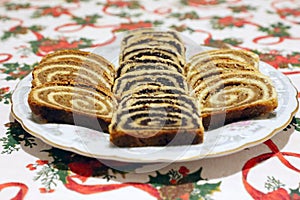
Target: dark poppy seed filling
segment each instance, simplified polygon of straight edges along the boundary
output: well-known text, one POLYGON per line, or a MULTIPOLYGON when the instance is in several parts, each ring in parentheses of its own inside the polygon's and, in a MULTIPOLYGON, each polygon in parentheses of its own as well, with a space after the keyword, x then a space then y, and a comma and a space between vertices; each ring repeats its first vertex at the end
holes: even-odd
POLYGON ((163 86, 171 86, 184 89, 187 90, 189 89, 183 76, 179 73, 167 70, 161 70, 151 71, 153 70, 145 71, 140 70, 138 71, 129 72, 125 73, 121 78, 116 79, 113 89, 114 94, 119 98, 122 94, 123 93, 136 87, 140 85, 149 84, 163 86))
POLYGON ((177 33, 176 33, 172 31, 153 31, 153 29, 149 28, 151 29, 135 30, 134 30, 122 39, 124 40, 122 41, 123 45, 129 43, 131 43, 131 40, 135 41, 137 37, 144 36, 146 36, 154 38, 162 38, 162 37, 171 39, 175 39, 179 41, 181 41, 181 40, 177 33))
POLYGON ((121 147, 155 146, 174 145, 182 145, 197 144, 203 142, 203 128, 200 116, 200 108, 195 97, 191 95, 190 88, 187 83, 184 75, 185 55, 185 48, 182 42, 176 33, 172 31, 168 32, 155 31, 150 28, 145 30, 135 30, 124 37, 121 46, 120 60, 120 65, 117 71, 113 92, 118 100, 118 106, 116 112, 114 113, 110 127, 110 141, 114 144, 121 147), (174 139, 179 137, 185 139, 174 139))
POLYGON ((128 48, 133 47, 141 45, 146 44, 151 47, 159 47, 161 45, 169 44, 170 47, 174 47, 175 49, 173 50, 175 50, 181 54, 184 52, 184 46, 176 40, 164 40, 158 39, 160 40, 155 40, 147 38, 146 39, 142 39, 128 45, 125 47, 128 48))
POLYGON ((138 71, 142 71, 146 72, 148 71, 167 70, 176 71, 174 72, 182 73, 183 71, 183 69, 177 65, 171 62, 167 63, 168 62, 161 62, 158 60, 155 62, 143 62, 143 60, 138 59, 138 61, 129 61, 121 63, 120 67, 117 70, 116 74, 116 78, 118 78, 124 74, 129 72, 138 71))
POLYGON ((142 47, 138 49, 135 49, 126 53, 124 53, 120 59, 120 62, 123 62, 129 60, 135 60, 140 58, 144 56, 156 56, 163 59, 172 61, 178 64, 182 69, 184 65, 184 63, 183 59, 178 56, 181 56, 177 53, 168 49, 160 48, 156 48, 142 47))

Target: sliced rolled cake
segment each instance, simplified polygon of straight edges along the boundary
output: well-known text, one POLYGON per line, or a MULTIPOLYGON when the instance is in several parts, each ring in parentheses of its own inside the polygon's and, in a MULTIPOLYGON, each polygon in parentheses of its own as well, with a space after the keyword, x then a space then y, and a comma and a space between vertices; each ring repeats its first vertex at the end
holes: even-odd
POLYGON ((74 124, 96 129, 99 130, 99 123, 102 130, 106 132, 107 127, 111 120, 113 110, 116 105, 116 102, 110 91, 105 88, 95 87, 79 84, 75 82, 51 82, 32 88, 27 99, 35 118, 48 122, 74 124))
POLYGON ((184 59, 177 53, 176 53, 172 50, 171 50, 166 46, 162 45, 158 47, 153 47, 153 48, 146 45, 144 46, 142 46, 136 47, 130 51, 123 53, 122 54, 120 63, 130 60, 135 60, 141 58, 141 57, 146 55, 150 56, 154 56, 162 58, 166 60, 171 61, 176 63, 183 68, 183 67, 185 63, 185 59, 184 59))
POLYGON ((41 63, 47 62, 50 61, 77 61, 83 63, 89 63, 89 65, 97 66, 99 68, 108 76, 108 78, 113 80, 115 75, 115 70, 113 65, 107 60, 101 56, 93 53, 80 50, 75 50, 67 49, 65 50, 58 50, 52 53, 47 54, 40 62, 41 63))
POLYGON ((199 108, 198 104, 195 102, 197 101, 194 96, 190 95, 187 95, 187 94, 186 90, 182 89, 179 87, 167 86, 163 86, 151 84, 143 84, 145 85, 141 85, 134 87, 130 92, 129 90, 123 93, 120 105, 122 107, 140 105, 144 105, 150 102, 151 103, 167 103, 185 107, 186 108, 192 111, 194 110, 198 112, 199 108), (134 99, 137 102, 133 102, 134 99))
POLYGON ((212 76, 217 76, 224 73, 240 71, 247 71, 260 72, 255 68, 251 66, 246 63, 244 63, 237 61, 218 59, 219 58, 205 62, 203 62, 197 63, 197 62, 190 64, 191 66, 190 68, 186 73, 187 80, 192 88, 193 87, 200 81, 204 81, 203 80, 212 76))
MULTIPOLYGON (((37 66, 34 69, 32 73, 33 78, 32 83, 33 87, 39 86, 45 83, 49 82, 72 81, 85 84, 97 86, 98 85, 103 87, 103 86, 110 90, 113 84, 113 78, 98 66, 93 63, 88 61, 84 62, 79 61, 70 59, 65 60, 61 60, 47 61, 42 62, 37 66)), ((109 64, 106 65, 109 66, 109 64)))
POLYGON ((152 55, 166 59, 177 63, 183 67, 185 63, 185 48, 182 41, 177 33, 173 31, 159 31, 152 29, 144 29, 133 31, 127 34, 122 41, 121 45, 120 64, 124 61, 136 59, 144 55, 152 55))
POLYGON ((121 44, 120 63, 114 85, 113 91, 119 101, 116 111, 113 115, 112 121, 109 126, 110 140, 115 146, 124 147, 158 146, 173 145, 183 145, 198 144, 203 142, 203 128, 200 113, 200 107, 195 97, 190 96, 190 91, 184 76, 185 54, 185 48, 179 36, 174 31, 157 31, 150 29, 134 31, 125 36, 121 44))
POLYGON ((215 76, 214 80, 208 80, 204 83, 199 85, 195 88, 195 91, 198 95, 203 105, 202 113, 203 123, 205 127, 211 126, 212 127, 223 125, 234 121, 256 117, 273 111, 278 105, 276 92, 270 80, 267 76, 253 72, 247 72, 241 71, 237 73, 229 73, 220 75, 220 77, 215 76), (203 88, 203 84, 205 84, 206 89, 203 88), (223 117, 224 121, 220 121, 223 117))
POLYGON ((228 49, 215 49, 211 50, 205 51, 195 54, 190 59, 190 65, 185 65, 191 70, 193 70, 194 65, 201 64, 212 60, 216 60, 233 61, 238 62, 245 63, 257 69, 258 69, 259 65, 259 56, 256 54, 252 52, 246 50, 228 49))
MULTIPOLYGON (((251 56, 247 57, 247 63, 228 59, 220 59, 220 57, 212 57, 213 60, 199 63, 193 59, 190 62, 187 73, 188 78, 188 82, 193 89, 202 107, 202 111, 201 116, 203 120, 203 124, 206 129, 215 128, 231 122, 255 117, 272 112, 278 105, 277 93, 269 77, 264 75, 254 66, 247 64, 249 63, 257 63, 257 61, 254 55, 253 60, 251 56), (192 63, 194 61, 197 63, 192 63)), ((229 52, 233 53, 236 50, 224 50, 225 54, 229 52)), ((211 50, 206 53, 210 56, 211 50)), ((205 52, 201 53, 201 57, 204 56, 205 52)), ((221 55, 223 50, 218 50, 221 55)))
POLYGON ((174 31, 168 30, 170 31, 160 31, 150 28, 146 28, 144 29, 137 29, 130 32, 123 38, 121 45, 121 51, 124 51, 126 48, 134 46, 139 46, 143 44, 149 45, 152 46, 158 46, 162 44, 166 44, 171 46, 172 50, 173 49, 175 48, 178 53, 184 56, 185 56, 185 46, 183 45, 181 37, 174 31))
POLYGON ((137 40, 135 38, 142 36, 148 36, 156 38, 172 38, 175 40, 180 41, 181 39, 178 34, 174 31, 170 30, 158 30, 154 28, 141 28, 143 29, 138 29, 132 30, 124 37, 122 42, 122 46, 133 43, 133 42, 137 40))
POLYGON ((125 73, 124 75, 119 78, 115 80, 115 83, 113 87, 113 93, 115 94, 116 98, 120 98, 122 97, 124 92, 132 90, 138 86, 143 85, 149 84, 161 86, 161 87, 166 86, 171 86, 177 88, 181 88, 188 92, 189 88, 185 79, 182 75, 177 72, 175 72, 168 70, 140 70, 138 71, 134 71, 125 73))
POLYGON ((126 61, 121 63, 117 70, 116 74, 116 78, 118 78, 126 73, 128 73, 134 71, 139 71, 144 70, 142 71, 162 70, 167 70, 177 72, 181 74, 183 73, 183 70, 179 65, 172 61, 166 60, 162 58, 155 56, 141 56, 143 57, 134 60, 126 61))
MULTIPOLYGON (((159 91, 158 87, 152 88, 148 85, 144 85, 136 88, 132 93, 121 101, 116 112, 113 116, 112 122, 109 126, 110 140, 114 145, 121 147, 159 146, 172 145, 184 145, 197 144, 203 142, 203 128, 200 115, 200 109, 195 100, 195 99, 182 93, 177 100, 174 95, 173 98, 167 98, 167 95, 173 96, 177 91, 171 92, 175 87, 160 87, 162 91, 159 91), (165 98, 161 98, 154 94, 156 90, 160 94, 165 96, 165 98)), ((186 91, 183 90, 180 92, 184 93, 186 91)))

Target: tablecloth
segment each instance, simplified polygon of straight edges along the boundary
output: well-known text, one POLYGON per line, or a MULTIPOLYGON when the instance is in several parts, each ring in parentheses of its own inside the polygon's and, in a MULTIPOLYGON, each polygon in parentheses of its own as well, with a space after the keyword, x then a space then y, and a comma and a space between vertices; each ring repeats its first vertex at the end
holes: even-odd
POLYGON ((114 42, 117 36, 125 31, 145 27, 161 27, 175 30, 187 35, 198 45, 204 45, 219 48, 234 48, 245 49, 257 53, 262 61, 267 63, 286 75, 299 91, 300 87, 300 0, 267 0, 261 1, 239 0, 140 0, 134 1, 112 0, 60 0, 18 1, 0 0, 0 148, 0 199, 154 199, 190 200, 199 199, 300 199, 300 115, 299 111, 291 119, 289 124, 270 139, 261 143, 234 153, 214 158, 205 158, 193 161, 169 163, 161 168, 145 173, 137 173, 137 168, 146 168, 147 164, 136 164, 121 162, 114 163, 115 168, 105 164, 94 158, 87 157, 68 151, 53 147, 28 133, 22 127, 11 115, 11 96, 18 82, 29 73, 44 55, 55 50, 73 48, 101 48, 114 42))

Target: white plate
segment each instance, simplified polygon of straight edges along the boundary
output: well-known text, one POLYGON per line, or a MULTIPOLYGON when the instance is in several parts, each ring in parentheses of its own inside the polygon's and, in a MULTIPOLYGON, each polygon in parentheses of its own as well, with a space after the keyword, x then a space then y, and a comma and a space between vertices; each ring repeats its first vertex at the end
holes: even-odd
MULTIPOLYGON (((119 148, 110 144, 109 139, 109 135, 97 131, 82 127, 64 124, 55 124, 51 123, 43 124, 38 123, 33 120, 31 111, 27 102, 28 94, 31 87, 31 75, 29 75, 19 82, 12 96, 12 112, 15 117, 22 125, 26 131, 47 143, 55 147, 70 151, 90 157, 120 161, 141 163, 160 162, 176 162, 196 160, 207 157, 215 157, 233 153, 241 150, 245 148, 259 144, 270 138, 289 124, 298 108, 297 92, 288 78, 268 64, 261 62, 259 68, 262 73, 271 77, 278 93, 279 105, 274 114, 267 117, 254 119, 232 123, 217 129, 205 132, 204 137, 204 143, 196 145, 177 146, 155 147, 119 148)), ((100 54, 115 63, 117 62, 119 47, 118 49, 119 39, 111 45, 100 49, 96 49, 92 52, 100 54)), ((190 55, 197 51, 204 49, 190 45, 190 41, 185 40, 187 47, 187 55, 190 55)))

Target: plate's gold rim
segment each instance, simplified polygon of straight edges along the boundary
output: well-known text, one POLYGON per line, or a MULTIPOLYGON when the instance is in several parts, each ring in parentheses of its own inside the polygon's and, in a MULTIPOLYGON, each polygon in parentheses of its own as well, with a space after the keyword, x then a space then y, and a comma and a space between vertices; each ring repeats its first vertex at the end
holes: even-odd
MULTIPOLYGON (((235 148, 229 149, 231 150, 222 151, 214 153, 208 153, 204 155, 199 155, 193 156, 186 158, 177 160, 167 159, 156 159, 155 161, 151 160, 147 160, 132 158, 125 158, 117 156, 98 155, 86 152, 87 151, 82 151, 74 147, 68 147, 60 145, 49 140, 40 134, 36 133, 29 128, 24 124, 23 120, 16 115, 13 110, 14 104, 13 99, 11 106, 11 113, 14 118, 20 123, 22 127, 25 131, 46 143, 51 146, 61 149, 73 152, 85 156, 98 159, 116 160, 117 161, 135 163, 143 163, 166 162, 180 162, 193 161, 208 158, 212 158, 219 157, 231 154, 236 153, 246 148, 249 148, 256 145, 260 144, 274 136, 277 133, 286 127, 292 120, 299 108, 298 93, 297 89, 288 77, 286 77, 289 81, 290 84, 293 88, 295 93, 296 103, 295 109, 291 113, 289 119, 281 126, 271 131, 268 135, 264 137, 259 140, 254 140, 256 141, 246 143, 235 148)), ((13 96, 20 83, 23 79, 16 85, 14 92, 13 90, 12 96, 13 96)), ((280 74, 282 72, 276 71, 280 74)), ((265 64, 269 66, 266 62, 265 64)), ((29 72, 28 76, 31 74, 29 72)))

